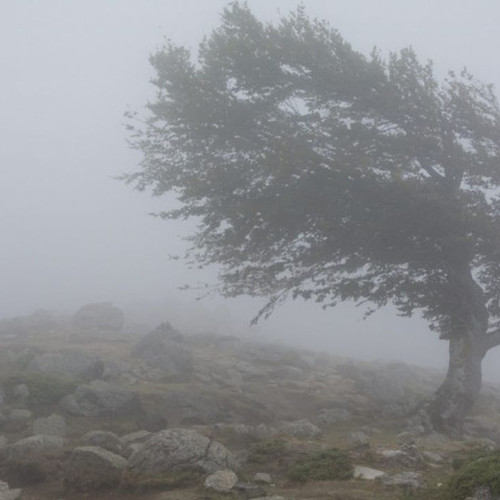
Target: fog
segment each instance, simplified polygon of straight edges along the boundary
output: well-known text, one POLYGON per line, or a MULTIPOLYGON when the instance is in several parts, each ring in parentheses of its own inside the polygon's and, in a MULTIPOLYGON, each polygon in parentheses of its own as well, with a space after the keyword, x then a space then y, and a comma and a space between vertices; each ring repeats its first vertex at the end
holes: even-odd
MULTIPOLYGON (((417 318, 409 320, 396 317, 390 309, 381 311, 363 322, 361 310, 349 305, 324 311, 317 305, 295 302, 279 308, 269 320, 252 329, 247 326, 262 305, 262 300, 212 298, 197 302, 195 293, 178 291, 179 286, 213 280, 216 271, 189 271, 181 261, 169 260, 168 255, 182 253, 185 246, 181 238, 189 233, 189 225, 161 221, 148 215, 172 202, 134 191, 114 177, 135 170, 141 157, 127 146, 122 114, 128 110, 141 110, 153 92, 148 56, 167 38, 192 48, 216 25, 225 0, 72 0, 2 0, 0 7, 0 140, 0 223, 1 239, 0 280, 0 318, 26 314, 41 308, 69 314, 87 302, 113 301, 137 320, 155 322, 165 319, 182 329, 242 334, 260 339, 281 340, 307 347, 365 359, 389 359, 445 369, 448 347, 417 318)), ((367 54, 375 44, 384 54, 411 44, 422 59, 433 58, 438 74, 465 66, 479 79, 500 85, 500 70, 496 53, 500 40, 497 22, 500 8, 492 0, 405 0, 335 0, 303 0, 308 14, 329 20, 355 48, 367 54)), ((276 19, 295 5, 288 0, 249 0, 250 7, 261 19, 276 19)), ((490 353, 485 363, 485 378, 500 379, 500 351, 490 353)))

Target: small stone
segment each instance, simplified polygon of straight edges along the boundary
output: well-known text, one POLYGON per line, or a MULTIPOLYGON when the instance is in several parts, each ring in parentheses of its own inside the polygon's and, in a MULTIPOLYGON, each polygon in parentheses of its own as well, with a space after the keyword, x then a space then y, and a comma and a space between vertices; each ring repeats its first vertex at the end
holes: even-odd
POLYGON ((357 449, 368 448, 370 447, 369 437, 365 432, 361 431, 356 431, 358 432, 353 432, 349 434, 349 441, 352 446, 357 449))
POLYGON ((272 483, 272 479, 270 475, 266 473, 256 473, 254 477, 254 482, 255 482, 259 484, 268 484, 268 485, 272 483))
POLYGON ((212 489, 220 493, 226 493, 231 491, 234 486, 238 483, 238 477, 233 471, 229 470, 221 470, 212 474, 207 477, 204 483, 204 488, 212 489))
POLYGON ((427 451, 424 451, 422 454, 424 458, 428 461, 432 463, 439 464, 443 462, 443 457, 439 454, 427 451))
POLYGON ((425 488, 425 483, 420 473, 412 471, 405 472, 393 475, 388 475, 381 477, 382 482, 386 485, 408 487, 416 489, 425 488))
POLYGON ((373 480, 386 474, 382 471, 364 466, 355 466, 354 469, 353 477, 360 479, 373 480))

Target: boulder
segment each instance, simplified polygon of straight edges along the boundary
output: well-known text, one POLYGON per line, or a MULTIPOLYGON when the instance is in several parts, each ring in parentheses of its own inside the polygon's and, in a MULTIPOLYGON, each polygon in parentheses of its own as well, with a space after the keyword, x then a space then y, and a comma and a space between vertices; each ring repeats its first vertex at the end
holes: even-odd
POLYGON ((133 452, 129 459, 128 470, 133 474, 159 474, 173 471, 191 469, 211 473, 223 469, 234 469, 236 464, 231 452, 221 444, 206 437, 193 430, 181 429, 169 429, 153 434, 138 450, 133 452))
POLYGON ((229 470, 219 470, 214 473, 209 475, 206 479, 204 483, 204 487, 215 491, 221 493, 229 493, 238 482, 238 477, 233 471, 229 470))
POLYGON ((5 448, 7 460, 21 460, 40 455, 57 453, 63 450, 66 441, 62 438, 57 436, 35 435, 22 439, 11 444, 5 448))
POLYGON ((88 384, 78 386, 74 393, 67 396, 62 400, 60 404, 63 409, 70 414, 76 416, 94 417, 101 416, 114 416, 123 415, 132 416, 138 414, 141 409, 140 401, 136 393, 111 383, 99 380, 95 380, 88 384))
POLYGON ((81 440, 88 446, 95 446, 104 449, 113 453, 127 458, 131 452, 131 448, 125 445, 117 435, 109 431, 104 431, 96 430, 88 432, 82 436, 81 440))
POLYGON ((104 330, 119 331, 123 329, 124 323, 124 314, 119 308, 115 307, 109 302, 105 302, 101 303, 88 304, 79 309, 73 316, 73 323, 74 327, 86 330, 104 330))
POLYGON ((76 447, 72 452, 66 465, 64 473, 64 482, 67 489, 71 491, 80 491, 85 492, 111 489, 118 486, 122 472, 125 468, 128 462, 124 458, 111 452, 95 446, 76 447))
POLYGON ((9 413, 4 426, 8 431, 13 432, 20 432, 24 430, 28 427, 33 415, 32 411, 25 409, 14 409, 9 413))
POLYGON ((77 349, 66 349, 58 352, 49 352, 36 354, 28 365, 27 369, 32 372, 55 375, 66 377, 81 377, 97 379, 102 377, 104 369, 103 361, 96 355, 77 349))
POLYGON ((194 365, 194 359, 190 349, 183 342, 182 335, 168 323, 161 323, 155 330, 144 336, 132 350, 132 356, 143 361, 152 368, 156 368, 174 375, 186 374, 192 372, 194 365))
POLYGON ((148 440, 152 435, 152 433, 146 430, 141 430, 121 436, 121 440, 126 446, 130 446, 138 444, 142 444, 148 440))
POLYGON ((16 500, 20 497, 22 493, 22 489, 10 489, 8 483, 4 481, 0 481, 0 500, 16 500))
POLYGON ((38 435, 48 435, 64 437, 66 434, 66 422, 63 416, 55 414, 50 415, 50 416, 42 418, 38 418, 33 421, 33 434, 38 435))
POLYGON ((322 431, 317 426, 306 420, 296 420, 298 421, 284 422, 280 423, 276 428, 277 434, 298 438, 303 438, 310 439, 318 437, 322 431))

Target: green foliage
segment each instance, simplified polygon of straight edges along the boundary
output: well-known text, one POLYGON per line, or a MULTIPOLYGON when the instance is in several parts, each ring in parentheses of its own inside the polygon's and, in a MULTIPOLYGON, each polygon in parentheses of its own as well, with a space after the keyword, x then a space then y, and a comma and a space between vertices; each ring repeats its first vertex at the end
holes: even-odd
POLYGON ((248 461, 251 463, 266 463, 285 454, 287 450, 287 444, 285 440, 280 438, 270 438, 272 439, 265 440, 252 444, 249 449, 248 461))
POLYGON ((132 122, 132 145, 144 154, 140 170, 124 178, 139 189, 152 188, 155 195, 173 192, 180 202, 177 208, 158 214, 167 219, 197 218, 188 259, 194 266, 220 264, 222 286, 216 290, 226 296, 249 294, 269 298, 264 315, 289 296, 311 299, 330 307, 343 300, 372 303, 375 308, 392 301, 401 315, 411 315, 417 308, 444 335, 454 333, 459 325, 470 323, 464 303, 476 305, 475 317, 500 319, 500 274, 497 239, 500 222, 500 204, 495 196, 485 196, 500 185, 500 110, 493 90, 463 71, 438 82, 430 63, 422 64, 410 48, 390 55, 386 61, 377 53, 366 56, 356 51, 327 23, 309 18, 302 7, 274 24, 260 22, 245 4, 233 1, 224 9, 221 25, 208 36, 193 58, 188 50, 169 43, 150 58, 155 71, 156 100, 147 106, 148 116, 132 122), (479 302, 476 282, 483 288, 479 302))
POLYGON ((123 474, 120 484, 121 489, 134 492, 141 493, 152 491, 169 490, 189 487, 199 483, 203 475, 199 470, 187 470, 172 471, 167 473, 155 474, 136 474, 128 472, 123 474))
POLYGON ((461 500, 471 496, 476 488, 481 487, 489 487, 493 496, 500 496, 500 452, 497 451, 493 452, 484 452, 479 455, 476 453, 462 465, 458 469, 452 477, 448 487, 448 498, 451 500, 461 500))
POLYGON ((289 472, 289 478, 294 481, 300 482, 330 480, 347 480, 353 477, 354 468, 347 453, 341 451, 335 448, 331 448, 314 454, 309 458, 298 463, 291 468, 289 472))
POLYGON ((9 396, 15 386, 20 384, 24 384, 28 387, 29 393, 28 403, 29 407, 34 408, 56 404, 60 399, 74 390, 76 386, 76 381, 71 379, 41 374, 23 374, 6 378, 2 383, 2 387, 4 387, 9 396))

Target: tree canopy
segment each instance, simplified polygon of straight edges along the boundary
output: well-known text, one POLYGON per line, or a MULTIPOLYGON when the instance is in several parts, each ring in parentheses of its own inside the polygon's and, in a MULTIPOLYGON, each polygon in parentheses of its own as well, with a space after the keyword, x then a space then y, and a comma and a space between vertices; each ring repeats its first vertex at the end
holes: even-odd
POLYGON ((157 196, 172 190, 182 205, 161 214, 165 218, 196 218, 198 225, 191 238, 190 258, 199 265, 221 264, 219 292, 229 297, 244 294, 268 297, 264 315, 288 296, 314 300, 328 307, 346 299, 367 303, 376 308, 392 302, 403 316, 418 310, 443 337, 451 336, 470 322, 471 311, 484 329, 497 327, 500 317, 500 199, 496 190, 500 183, 500 110, 492 87, 477 81, 465 70, 439 81, 430 62, 422 63, 410 47, 385 58, 375 51, 369 57, 354 50, 329 23, 309 18, 301 7, 274 24, 259 21, 245 4, 233 1, 224 10, 221 23, 200 45, 196 54, 169 42, 152 56, 157 94, 144 123, 136 128, 131 141, 144 154, 140 169, 126 178, 140 189, 151 187, 157 196))

